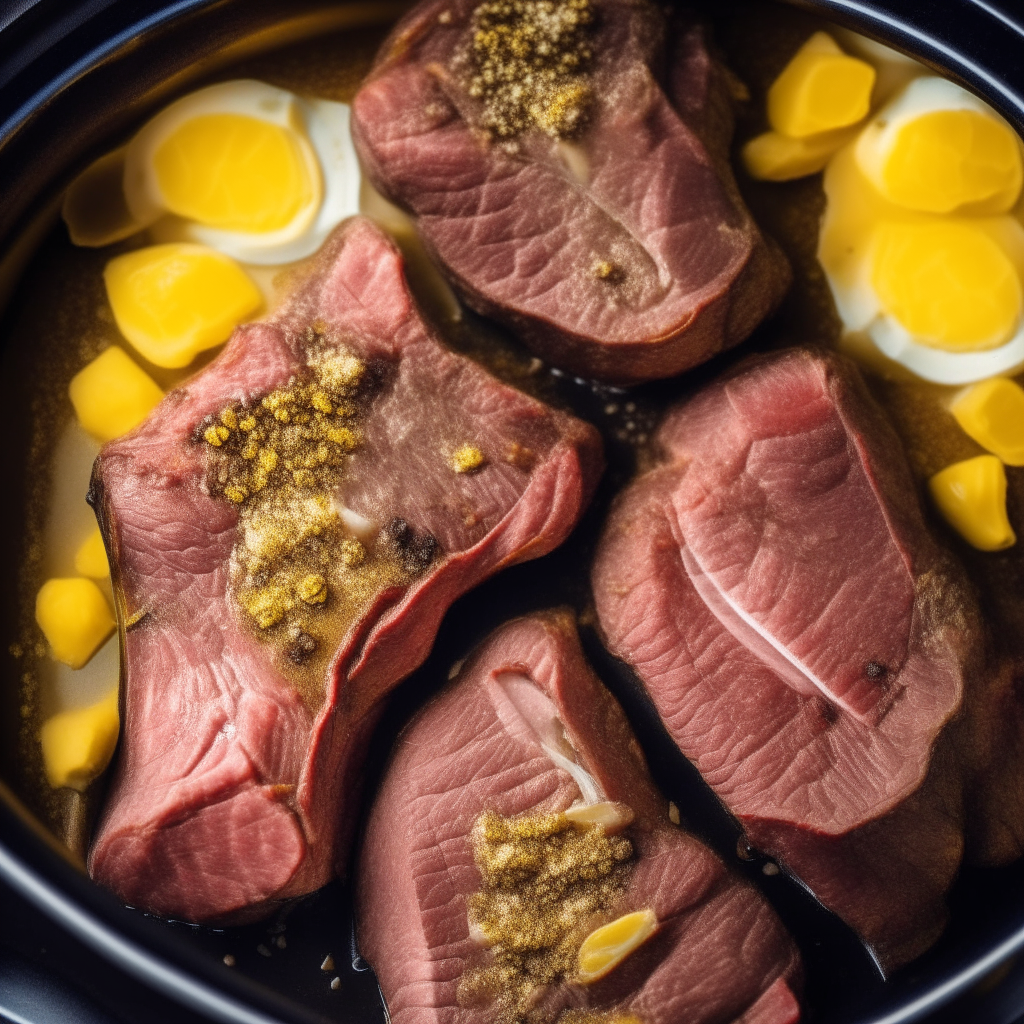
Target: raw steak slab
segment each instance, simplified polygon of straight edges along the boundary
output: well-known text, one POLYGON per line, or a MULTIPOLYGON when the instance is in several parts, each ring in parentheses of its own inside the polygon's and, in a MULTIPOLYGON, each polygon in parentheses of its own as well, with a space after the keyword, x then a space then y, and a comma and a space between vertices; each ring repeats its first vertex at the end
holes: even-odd
POLYGON ((679 18, 671 22, 650 2, 555 0, 553 18, 571 6, 589 11, 587 46, 592 55, 586 79, 591 101, 580 127, 564 138, 533 127, 505 140, 481 125, 484 101, 469 93, 476 0, 426 0, 404 18, 386 41, 353 107, 354 138, 366 173, 386 197, 413 215, 423 240, 464 300, 473 308, 508 325, 545 360, 585 376, 625 383, 672 376, 743 340, 778 302, 789 284, 789 268, 777 248, 762 237, 737 192, 728 161, 732 122, 729 75, 710 55, 701 29, 679 18))
POLYGON ((474 827, 485 811, 515 821, 563 811, 580 802, 583 786, 549 753, 555 748, 590 775, 591 799, 614 801, 631 807, 636 817, 623 834, 633 843, 634 856, 625 886, 611 905, 584 925, 584 932, 622 914, 651 908, 661 924, 657 933, 603 979, 587 987, 558 978, 536 993, 537 1021, 573 1020, 572 1010, 590 1020, 640 1020, 643 1024, 782 1023, 799 1019, 800 958, 770 906, 746 883, 732 876, 709 848, 669 821, 669 806, 656 790, 622 710, 586 665, 570 615, 556 612, 533 615, 504 625, 479 647, 447 690, 421 711, 402 735, 375 803, 359 862, 357 916, 360 951, 375 968, 394 1024, 429 1024, 522 1019, 496 1005, 467 1000, 465 978, 491 963, 492 952, 470 934, 470 909, 483 882, 474 851, 474 827))
MULTIPOLYGON (((906 962, 933 942, 945 924, 944 896, 963 858, 966 815, 1020 770, 999 755, 994 735, 1011 695, 1007 668, 992 659, 973 595, 956 566, 929 536, 899 442, 850 364, 837 357, 795 350, 748 362, 668 414, 657 438, 662 463, 632 484, 612 508, 591 577, 601 626, 610 650, 637 670, 675 741, 746 829, 753 845, 782 860, 824 903, 857 929, 886 968, 906 962)), ((1020 812, 1005 810, 1004 819, 968 832, 978 860, 1008 859, 1020 852, 1020 812)))
MULTIPOLYGON (((566 538, 590 497, 603 463, 595 430, 500 383, 477 365, 447 350, 424 324, 408 292, 398 251, 372 223, 356 218, 338 229, 284 305, 265 320, 239 328, 218 360, 165 399, 141 428, 104 448, 95 466, 93 497, 108 547, 124 631, 123 737, 114 779, 89 857, 90 874, 132 906, 196 922, 257 917, 276 902, 312 891, 345 867, 360 785, 362 751, 386 693, 425 658, 450 602, 501 567, 546 553, 566 538), (218 481, 215 461, 237 438, 222 422, 250 428, 278 388, 302 386, 314 358, 362 367, 369 386, 358 396, 357 427, 329 435, 348 447, 337 488, 327 496, 310 492, 311 522, 321 515, 336 530, 342 511, 364 542, 341 548, 354 567, 344 569, 336 558, 304 593, 321 640, 300 632, 289 646, 270 604, 249 603, 261 626, 243 611, 233 582, 242 542, 287 545, 311 526, 293 513, 285 528, 263 527, 218 481), (326 578, 339 581, 327 598, 317 588, 326 578)), ((235 473, 264 460, 236 454, 235 473)), ((268 419, 288 431, 287 408, 268 419)), ((285 459, 277 473, 305 473, 285 459)))

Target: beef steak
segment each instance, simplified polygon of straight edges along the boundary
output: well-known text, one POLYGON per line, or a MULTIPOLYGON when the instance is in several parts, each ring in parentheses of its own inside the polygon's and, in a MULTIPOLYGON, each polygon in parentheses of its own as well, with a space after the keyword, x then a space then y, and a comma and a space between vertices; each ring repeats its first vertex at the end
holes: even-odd
MULTIPOLYGON (((531 1021, 642 1021, 646 1024, 781 1023, 799 1019, 800 956, 768 904, 696 838, 669 822, 669 806, 656 790, 621 708, 588 668, 568 613, 538 613, 502 626, 475 651, 452 685, 421 712, 401 736, 372 813, 358 867, 357 916, 360 951, 375 968, 394 1024, 524 1020, 527 1006, 531 1021), (584 988, 545 946, 544 886, 531 889, 531 872, 546 877, 532 829, 543 828, 568 841, 557 849, 563 868, 552 868, 553 879, 569 874, 568 963, 574 964, 580 940, 592 929, 623 914, 650 909, 660 922, 656 934, 602 979, 584 988), (581 843, 600 850, 614 841, 628 856, 609 899, 595 911, 585 876, 571 873, 581 843), (622 836, 609 842, 600 826, 582 834, 559 814, 581 803, 581 797, 627 805, 636 816, 622 836), (487 885, 494 883, 495 863, 522 871, 495 899, 509 908, 511 935, 488 917, 487 885), (507 843, 481 850, 481 820, 507 843), (502 972, 500 986, 480 985, 494 971, 502 972)), ((600 864, 600 857, 586 855, 585 863, 600 864)))
POLYGON ((710 56, 701 28, 667 16, 648 0, 553 0, 552 4, 425 0, 397 25, 353 104, 354 139, 366 172, 383 195, 413 215, 424 242, 469 306, 513 328, 542 358, 576 373, 622 383, 667 377, 693 366, 744 339, 780 299, 789 283, 789 268, 777 247, 762 237, 738 194, 728 162, 732 120, 728 73, 710 56), (529 99, 524 81, 547 82, 529 99), (572 64, 572 75, 553 69, 555 58, 572 64), (505 77, 500 90, 486 83, 505 77))
MULTIPOLYGON (((990 719, 1009 698, 1007 668, 993 659, 972 593, 959 569, 928 534, 899 441, 850 364, 838 357, 795 350, 751 361, 668 413, 657 437, 661 462, 619 495, 598 549, 592 579, 600 625, 610 650, 636 669, 679 747, 745 827, 753 844, 783 861, 824 903, 857 929, 887 969, 908 961, 933 942, 945 924, 944 896, 962 860, 967 805, 987 800, 1016 768, 997 760, 990 719)), ((969 829, 975 857, 1005 860, 1020 853, 1020 823, 969 829)))
POLYGON ((88 859, 91 875, 131 905, 196 922, 256 917, 277 901, 310 892, 344 867, 359 791, 362 751, 384 695, 428 653, 441 617, 454 599, 503 566, 544 554, 566 538, 588 500, 603 464, 595 430, 502 384, 476 364, 447 350, 424 324, 408 292, 398 251, 371 222, 356 218, 339 227, 284 305, 264 320, 239 328, 217 361, 168 396, 139 429, 105 447, 95 465, 92 496, 108 547, 124 632, 122 742, 114 779, 88 859))

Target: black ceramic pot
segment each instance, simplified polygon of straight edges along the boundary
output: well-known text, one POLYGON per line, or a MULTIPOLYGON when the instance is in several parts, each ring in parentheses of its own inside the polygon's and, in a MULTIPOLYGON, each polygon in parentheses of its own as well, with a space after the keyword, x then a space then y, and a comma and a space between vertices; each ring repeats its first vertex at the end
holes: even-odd
MULTIPOLYGON (((60 192, 83 166, 110 148, 159 104, 226 62, 285 42, 393 15, 398 5, 297 0, 17 0, 0 5, 0 308, 18 301, 18 281, 32 253, 55 223, 60 192)), ((353 950, 347 890, 337 882, 295 909, 287 921, 287 956, 264 924, 222 933, 159 921, 127 909, 93 885, 19 801, 6 781, 14 780, 19 710, 14 661, 0 659, 0 879, 58 932, 68 933, 142 983, 215 1020, 237 1022, 384 1022, 386 1018, 373 977, 353 950), (336 969, 326 975, 319 967, 325 954, 332 953, 336 969), (235 958, 236 968, 224 967, 225 953, 235 958)), ((997 871, 965 873, 951 895, 952 922, 936 949, 884 983, 852 937, 791 882, 758 880, 799 939, 808 965, 810 1017, 821 1024, 895 1024, 924 1018, 969 989, 1024 946, 1024 863, 997 871)), ((797 4, 899 48, 978 92, 1024 133, 1024 4, 1019 0, 794 0, 797 4)), ((435 653, 422 672, 444 678, 444 668, 464 652, 465 636, 480 635, 498 618, 524 607, 507 595, 529 590, 531 568, 509 573, 499 599, 493 588, 455 606, 438 639, 435 653)), ((591 655, 630 713, 648 752, 654 773, 671 797, 679 785, 679 753, 666 749, 646 705, 591 643, 591 655)), ((0 533, 16 538, 22 528, 15 461, 8 463, 0 533)), ((18 544, 0 543, 0 580, 15 579, 18 544)), ((728 825, 710 825, 710 838, 723 850, 736 841, 728 825)), ((416 697, 406 689, 389 720, 393 728, 416 697)), ((13 615, 10 596, 0 596, 0 615, 13 615)), ((714 4, 718 18, 730 0, 714 4)), ((382 739, 377 755, 378 767, 387 745, 382 739)), ((13 459, 7 442, 0 458, 13 459)), ((548 603, 566 596, 549 591, 548 603)))

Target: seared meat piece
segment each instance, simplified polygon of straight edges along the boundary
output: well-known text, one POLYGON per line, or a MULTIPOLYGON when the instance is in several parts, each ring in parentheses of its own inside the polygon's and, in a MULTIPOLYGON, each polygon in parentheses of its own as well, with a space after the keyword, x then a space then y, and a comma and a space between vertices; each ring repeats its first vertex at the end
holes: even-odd
POLYGON ((768 904, 696 838, 670 823, 668 803, 658 794, 622 710, 586 665, 570 616, 558 612, 533 615, 502 626, 476 650, 451 686, 423 710, 401 736, 367 829, 357 882, 359 949, 375 968, 394 1024, 488 1021, 534 1021, 641 1021, 645 1024, 784 1023, 799 1019, 800 957, 768 904), (585 936, 614 919, 645 911, 654 912, 658 930, 599 981, 579 984, 577 951, 585 936), (604 816, 608 827, 574 824, 561 813, 604 816))
MULTIPOLYGON (((850 364, 841 358, 796 350, 750 361, 669 413, 657 436, 662 462, 621 495, 608 520, 592 574, 599 620, 611 651, 636 669, 678 745, 746 829, 753 845, 778 858, 828 906, 859 931, 887 969, 906 962, 931 945, 945 924, 944 897, 964 853, 965 814, 987 802, 1018 766, 998 762, 990 731, 1012 697, 1010 673, 992 658, 971 588, 927 531, 899 441, 850 364)), ((974 856, 986 861, 1020 854, 1020 809, 971 832, 974 856)))
POLYGON ((133 906, 195 922, 256 917, 276 901, 307 893, 344 868, 358 799, 362 751, 385 694, 426 657, 442 615, 454 599, 503 566, 544 554, 564 539, 585 507, 602 466, 595 430, 502 384, 474 363, 447 350, 422 322, 406 287, 399 252, 370 222, 356 218, 339 228, 287 302, 268 319, 240 328, 218 360, 166 399, 138 431, 105 447, 95 466, 93 498, 107 542, 124 625, 123 742, 112 786, 88 862, 93 877, 133 906))
POLYGON ((367 174, 381 193, 413 215, 426 245, 467 304, 513 328, 543 359, 582 375, 623 383, 672 376, 743 340, 777 303, 789 283, 789 268, 778 249, 762 237, 739 196, 727 161, 732 123, 728 73, 709 54, 701 28, 678 21, 668 24, 660 8, 644 0, 556 0, 546 6, 525 0, 503 3, 472 0, 425 0, 397 25, 353 105, 354 138, 367 174))

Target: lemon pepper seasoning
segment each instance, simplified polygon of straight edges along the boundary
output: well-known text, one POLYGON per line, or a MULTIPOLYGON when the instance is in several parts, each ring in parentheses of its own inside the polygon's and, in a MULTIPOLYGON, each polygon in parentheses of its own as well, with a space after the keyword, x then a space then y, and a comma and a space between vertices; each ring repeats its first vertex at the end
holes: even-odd
POLYGON ((624 892, 633 856, 633 844, 622 834, 608 836, 601 826, 573 824, 564 814, 538 814, 507 818, 486 810, 477 820, 472 833, 475 862, 481 874, 481 889, 469 901, 470 926, 494 955, 491 964, 466 972, 459 985, 459 1002, 465 1004, 494 1003, 497 1024, 526 1024, 536 989, 574 976, 580 947, 596 915, 607 913, 624 892))
POLYGON ((469 75, 467 87, 470 96, 484 101, 479 125, 494 137, 507 140, 534 127, 555 138, 570 138, 584 126, 593 95, 588 73, 592 58, 590 39, 594 17, 590 0, 488 0, 476 7, 472 14, 468 55, 469 75))
POLYGON ((301 661, 317 648, 312 620, 330 602, 332 572, 363 564, 367 553, 359 541, 346 535, 332 497, 342 477, 347 457, 359 446, 358 401, 366 376, 366 364, 345 351, 323 347, 320 335, 311 329, 306 366, 286 384, 248 403, 234 403, 202 425, 199 434, 208 447, 208 492, 239 506, 238 538, 231 556, 231 587, 235 601, 258 630, 267 631, 282 625, 293 660, 301 661))
POLYGON ((471 473, 482 467, 486 461, 483 453, 475 446, 467 444, 462 446, 453 453, 449 461, 452 468, 455 472, 460 474, 471 473))

